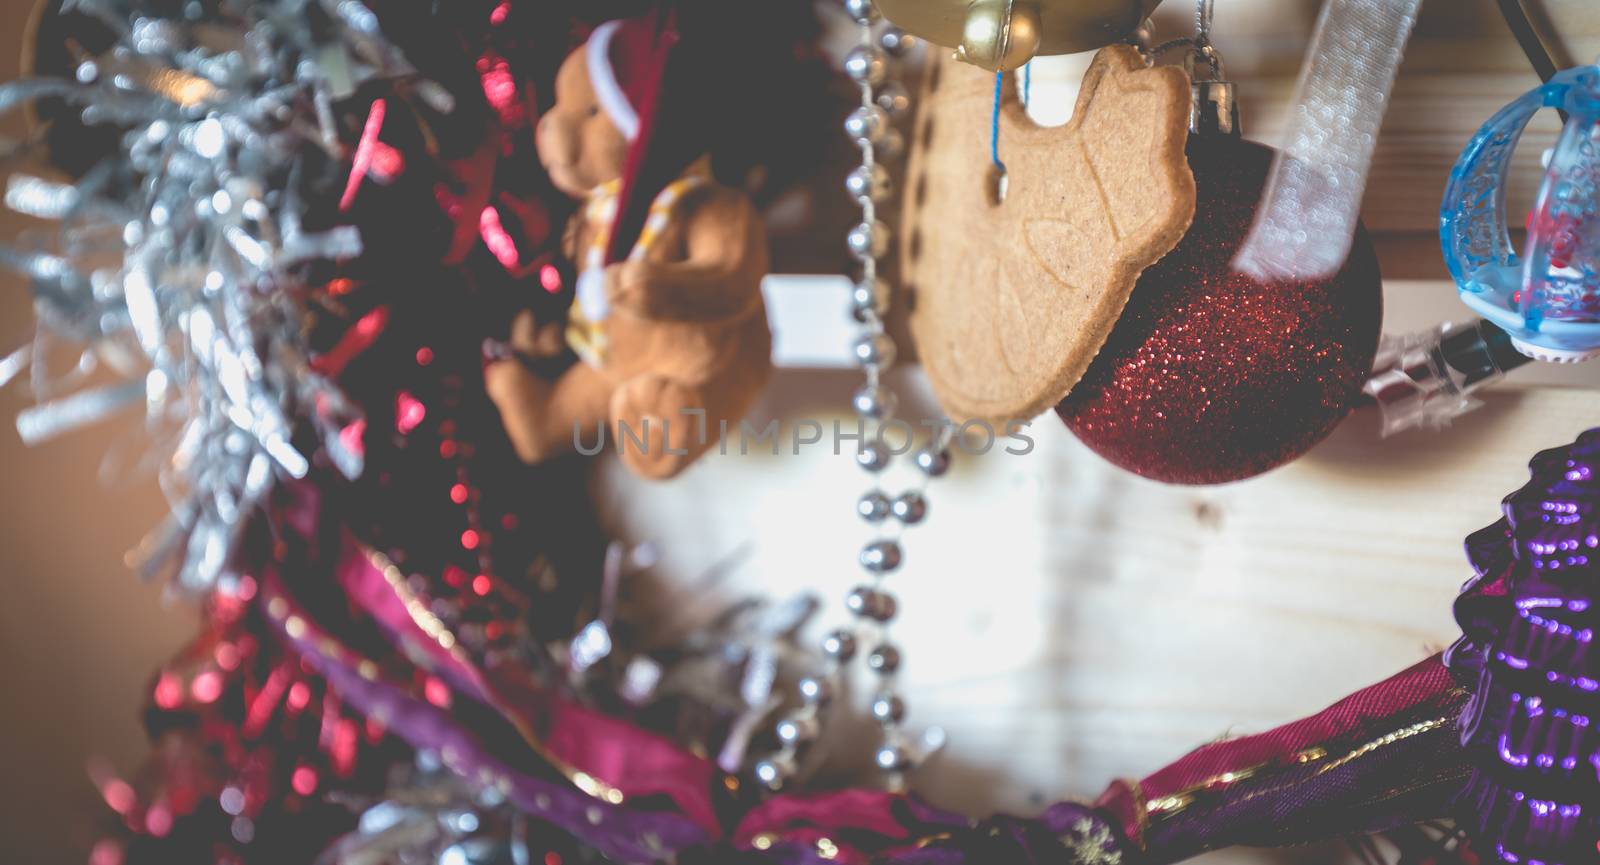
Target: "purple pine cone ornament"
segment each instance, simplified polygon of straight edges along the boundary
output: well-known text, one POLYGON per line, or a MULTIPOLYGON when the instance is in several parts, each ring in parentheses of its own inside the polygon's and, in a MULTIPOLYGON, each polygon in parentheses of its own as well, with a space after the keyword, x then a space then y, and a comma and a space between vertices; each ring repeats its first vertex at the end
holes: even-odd
POLYGON ((1593 650, 1600 597, 1600 429, 1590 429, 1569 446, 1541 452, 1530 462, 1532 481, 1503 501, 1504 518, 1467 539, 1468 554, 1476 573, 1456 603, 1455 613, 1465 635, 1446 654, 1446 665, 1475 693, 1461 715, 1461 740, 1476 768, 1459 801, 1460 822, 1473 835, 1485 861, 1539 865, 1575 865, 1600 861, 1600 654, 1593 650))

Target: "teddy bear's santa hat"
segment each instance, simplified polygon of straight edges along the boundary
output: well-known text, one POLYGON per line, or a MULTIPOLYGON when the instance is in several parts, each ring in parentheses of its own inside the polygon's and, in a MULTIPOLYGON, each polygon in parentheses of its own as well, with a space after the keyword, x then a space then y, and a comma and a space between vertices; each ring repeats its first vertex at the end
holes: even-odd
POLYGON ((710 149, 717 131, 710 61, 712 55, 680 31, 678 14, 671 9, 600 24, 589 36, 586 59, 592 86, 602 109, 631 144, 622 179, 618 211, 606 255, 607 263, 625 259, 642 231, 650 206, 658 193, 710 149))

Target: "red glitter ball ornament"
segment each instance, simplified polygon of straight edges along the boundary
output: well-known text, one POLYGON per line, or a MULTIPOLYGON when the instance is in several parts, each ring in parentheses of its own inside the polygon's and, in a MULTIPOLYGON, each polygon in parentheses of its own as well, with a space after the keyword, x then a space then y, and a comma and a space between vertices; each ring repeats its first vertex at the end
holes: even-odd
POLYGON ((1175 249, 1143 273, 1112 334, 1082 379, 1056 411, 1078 438, 1108 461, 1144 477, 1172 483, 1213 485, 1254 476, 1294 459, 1325 437, 1352 408, 1371 369, 1380 336, 1382 313, 1381 279, 1374 249, 1364 229, 1358 229, 1344 267, 1329 280, 1265 283, 1234 271, 1231 263, 1251 228, 1274 155, 1273 149, 1220 132, 1192 136, 1185 151, 1196 181, 1197 203, 1194 223, 1175 249))

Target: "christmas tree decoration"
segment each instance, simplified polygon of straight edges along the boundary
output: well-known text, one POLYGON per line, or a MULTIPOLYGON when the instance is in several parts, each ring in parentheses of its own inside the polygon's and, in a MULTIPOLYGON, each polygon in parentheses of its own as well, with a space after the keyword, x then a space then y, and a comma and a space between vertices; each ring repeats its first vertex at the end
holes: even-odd
POLYGON ((1216 484, 1252 477, 1295 458, 1320 441, 1352 408, 1372 367, 1382 327, 1382 287, 1375 251, 1358 226, 1348 260, 1331 277, 1259 281, 1232 265, 1253 224, 1275 155, 1271 149, 1239 137, 1229 86, 1223 81, 1196 84, 1197 120, 1221 121, 1193 130, 1185 150, 1198 189, 1194 223, 1173 251, 1144 272, 1102 350, 1056 412, 1079 439, 1110 462, 1150 479, 1181 484, 1216 484))
POLYGON ((1442 206, 1441 238, 1447 263, 1465 304, 1509 333, 1517 349, 1539 360, 1562 363, 1578 362, 1600 355, 1600 205, 1600 189, 1595 182, 1600 156, 1591 132, 1600 120, 1600 67, 1588 66, 1565 70, 1511 103, 1490 119, 1466 147, 1452 172, 1442 206), (1528 122, 1543 108, 1562 108, 1569 118, 1550 156, 1534 208, 1528 219, 1526 243, 1520 256, 1510 238, 1505 199, 1511 160, 1528 122))
POLYGON ((1033 56, 1075 53, 1099 48, 1125 39, 1159 5, 1160 0, 945 0, 879 0, 884 15, 903 29, 936 45, 955 49, 955 58, 990 71, 1008 71, 1021 68, 1033 56))
MULTIPOLYGON (((1378 406, 1382 416, 1382 434, 1386 436, 1414 427, 1443 428, 1455 418, 1482 405, 1473 393, 1501 380, 1507 372, 1530 363, 1540 351, 1524 352, 1507 331, 1486 318, 1461 326, 1447 322, 1430 330, 1397 336, 1385 336, 1365 392, 1378 406)), ((1533 26, 1526 4, 1517 0, 1504 0, 1497 7, 1534 71, 1547 86, 1559 72, 1558 64, 1533 26)), ((1557 107, 1565 120, 1570 115, 1565 108, 1557 107)), ((1535 221, 1535 214, 1529 214, 1530 227, 1535 221)), ((1503 194, 1497 207, 1504 208, 1503 194)))
POLYGON ((1476 769, 1458 804, 1459 821, 1501 862, 1592 863, 1600 843, 1600 816, 1592 807, 1600 798, 1600 732, 1591 721, 1600 684, 1600 662, 1591 646, 1600 617, 1600 429, 1592 429, 1570 445, 1540 453, 1530 462, 1531 481, 1503 502, 1504 518, 1470 537, 1466 545, 1475 573, 1455 607, 1464 635, 1446 654, 1446 664, 1473 696, 1461 715, 1459 733, 1476 769))
POLYGON ((995 78, 945 58, 931 65, 923 91, 923 110, 910 159, 906 205, 910 229, 900 238, 901 270, 916 297, 910 323, 921 361, 942 407, 954 420, 1027 421, 1057 403, 1079 379, 1107 338, 1142 272, 1175 246, 1193 215, 1194 183, 1182 153, 1189 107, 1188 79, 1178 67, 1147 67, 1135 48, 1115 46, 1101 50, 1086 74, 1073 117, 1064 127, 1042 128, 1026 116, 1011 78, 1003 80, 996 129, 1008 146, 1003 201, 990 168, 995 78))
MULTIPOLYGON (((706 95, 715 89, 717 44, 680 28, 674 12, 604 23, 564 63, 556 82, 555 103, 539 124, 539 158, 558 189, 585 202, 571 227, 569 257, 580 264, 575 301, 566 318, 566 341, 583 361, 551 380, 535 372, 536 363, 492 362, 484 371, 489 391, 505 419, 508 434, 525 462, 536 463, 575 450, 580 441, 612 439, 624 464, 642 477, 672 478, 718 442, 724 429, 740 420, 769 375, 771 340, 759 284, 767 269, 765 228, 759 214, 743 194, 713 182, 705 159, 726 115, 706 95)), ((529 357, 549 359, 562 351, 539 336, 563 325, 526 314, 511 338, 514 348, 529 357)))

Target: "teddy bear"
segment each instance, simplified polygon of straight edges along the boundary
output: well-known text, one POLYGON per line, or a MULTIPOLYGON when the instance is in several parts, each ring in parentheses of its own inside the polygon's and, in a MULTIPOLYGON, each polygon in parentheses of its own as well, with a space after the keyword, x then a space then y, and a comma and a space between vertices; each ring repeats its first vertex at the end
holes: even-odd
POLYGON ((710 173, 708 153, 720 110, 710 97, 713 54, 679 35, 671 19, 653 14, 601 24, 563 63, 555 80, 554 101, 536 129, 536 151, 554 187, 580 202, 563 238, 563 250, 578 267, 575 296, 566 322, 542 322, 523 312, 513 323, 509 345, 521 358, 548 358, 568 344, 581 359, 552 379, 539 375, 540 364, 500 358, 485 367, 485 383, 518 456, 529 464, 608 441, 628 469, 645 478, 666 479, 676 475, 738 426, 771 373, 771 337, 760 287, 768 266, 765 228, 760 213, 743 193, 715 182, 710 173))

